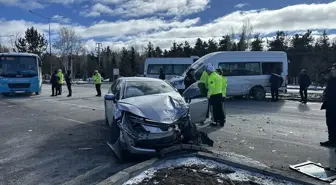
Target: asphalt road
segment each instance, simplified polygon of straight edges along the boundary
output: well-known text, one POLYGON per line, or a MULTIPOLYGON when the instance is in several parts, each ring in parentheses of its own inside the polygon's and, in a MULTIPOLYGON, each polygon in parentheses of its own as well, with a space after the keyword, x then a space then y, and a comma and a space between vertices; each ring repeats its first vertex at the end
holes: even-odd
MULTIPOLYGON (((10 185, 19 184, 31 185, 42 184, 93 184, 104 179, 131 164, 117 164, 112 152, 106 145, 108 131, 103 122, 104 117, 102 97, 95 97, 94 85, 81 85, 73 87, 73 97, 66 98, 66 87, 61 97, 50 97, 50 85, 44 85, 43 94, 38 96, 19 96, 7 98, 0 98, 0 184, 10 185)), ((227 122, 224 128, 203 125, 202 130, 208 132, 210 137, 215 140, 215 148, 221 151, 244 155, 274 168, 289 172, 288 165, 295 164, 309 160, 329 165, 329 156, 333 157, 335 152, 319 146, 319 142, 327 139, 324 112, 319 110, 321 103, 310 103, 303 105, 293 101, 267 102, 261 102, 242 100, 236 100, 227 102, 227 122)), ((103 85, 102 92, 107 93, 108 85, 103 85)))

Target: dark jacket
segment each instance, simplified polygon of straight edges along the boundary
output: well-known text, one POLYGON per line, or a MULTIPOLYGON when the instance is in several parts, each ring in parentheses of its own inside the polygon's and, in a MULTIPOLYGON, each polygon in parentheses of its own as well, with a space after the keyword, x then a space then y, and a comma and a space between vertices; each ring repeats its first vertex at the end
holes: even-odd
POLYGON ((280 88, 283 82, 283 80, 282 76, 279 75, 275 73, 272 73, 269 81, 271 83, 271 87, 274 88, 280 88))
POLYGON ((71 84, 71 74, 67 73, 65 76, 66 85, 67 84, 71 84))
POLYGON ((186 89, 191 85, 196 82, 196 80, 194 76, 190 73, 188 72, 186 75, 185 79, 184 77, 184 81, 185 89, 186 89))
POLYGON ((321 109, 325 109, 334 110, 336 109, 336 77, 332 77, 328 80, 327 85, 323 93, 323 99, 324 101, 322 105, 321 109))
POLYGON ((53 74, 51 77, 50 82, 52 85, 57 85, 58 83, 58 81, 59 79, 57 74, 53 74))
POLYGON ((165 76, 164 72, 160 72, 159 75, 159 79, 165 80, 165 76))
POLYGON ((311 84, 311 80, 309 75, 307 74, 301 74, 299 78, 299 84, 301 88, 306 88, 310 86, 311 84))

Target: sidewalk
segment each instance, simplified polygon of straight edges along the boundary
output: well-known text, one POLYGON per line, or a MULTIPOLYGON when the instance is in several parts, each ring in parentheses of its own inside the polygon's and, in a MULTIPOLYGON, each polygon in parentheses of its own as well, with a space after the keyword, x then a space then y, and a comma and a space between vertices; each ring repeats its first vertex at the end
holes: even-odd
MULTIPOLYGON (((308 90, 324 90, 325 88, 326 87, 320 88, 322 87, 318 86, 317 87, 313 85, 312 85, 308 87, 308 90)), ((300 89, 299 85, 287 85, 287 88, 290 89, 300 89)))

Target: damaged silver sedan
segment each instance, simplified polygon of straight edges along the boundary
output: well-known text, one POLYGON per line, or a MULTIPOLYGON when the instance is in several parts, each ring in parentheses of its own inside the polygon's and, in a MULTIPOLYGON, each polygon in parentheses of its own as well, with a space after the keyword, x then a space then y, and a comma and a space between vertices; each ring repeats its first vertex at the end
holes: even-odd
MULTIPOLYGON (((144 154, 146 155, 155 154, 162 149, 180 143, 189 143, 213 145, 213 141, 208 138, 204 133, 198 132, 194 123, 203 122, 206 118, 206 114, 208 105, 208 101, 206 97, 199 96, 189 97, 183 97, 178 93, 176 89, 166 82, 155 78, 135 77, 124 77, 116 80, 112 85, 108 93, 104 98, 105 108, 105 117, 106 123, 110 128, 110 139, 108 143, 120 159, 129 154, 144 154)), ((189 94, 195 94, 195 90, 191 89, 189 94)))

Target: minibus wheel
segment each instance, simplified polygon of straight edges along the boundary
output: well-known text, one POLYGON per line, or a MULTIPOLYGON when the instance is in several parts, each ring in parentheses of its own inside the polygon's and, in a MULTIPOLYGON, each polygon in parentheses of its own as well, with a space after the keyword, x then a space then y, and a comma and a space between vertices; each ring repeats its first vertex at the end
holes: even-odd
POLYGON ((252 88, 252 93, 251 93, 253 98, 258 101, 261 101, 265 99, 266 97, 266 93, 263 87, 261 87, 257 86, 257 87, 252 88))

